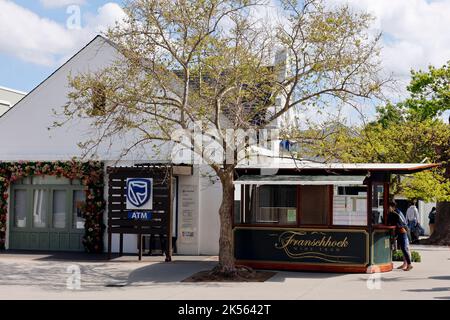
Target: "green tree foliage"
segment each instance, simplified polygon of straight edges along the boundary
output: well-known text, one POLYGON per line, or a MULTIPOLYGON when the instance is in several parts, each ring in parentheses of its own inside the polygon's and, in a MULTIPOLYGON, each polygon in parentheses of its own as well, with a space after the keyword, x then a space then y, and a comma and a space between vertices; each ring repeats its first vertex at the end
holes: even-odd
POLYGON ((404 179, 401 184, 401 193, 409 199, 420 199, 426 201, 450 201, 450 182, 444 177, 442 168, 437 170, 425 171, 409 176, 404 179))
POLYGON ((441 68, 429 67, 428 72, 412 71, 412 78, 408 87, 409 97, 404 101, 397 104, 390 104, 377 108, 377 120, 360 127, 333 126, 324 130, 331 132, 324 139, 320 139, 309 149, 313 156, 323 158, 329 161, 384 163, 409 163, 428 162, 441 163, 441 167, 431 171, 420 173, 406 177, 399 186, 394 183, 393 193, 401 193, 410 199, 421 199, 429 201, 450 201, 450 183, 448 178, 449 172, 448 168, 450 156, 450 128, 448 124, 438 118, 445 111, 450 109, 450 69, 447 63, 441 68))
POLYGON ((437 68, 430 66, 427 72, 421 71, 411 71, 412 79, 407 89, 411 96, 398 106, 406 109, 411 117, 420 121, 428 119, 433 119, 439 116, 445 111, 450 109, 450 67, 448 63, 440 68, 437 68))
MULTIPOLYGON (((438 163, 445 162, 442 155, 441 150, 447 150, 450 137, 450 127, 440 120, 426 120, 421 122, 415 121, 408 121, 381 123, 377 121, 366 126, 357 128, 341 127, 325 139, 319 141, 311 150, 314 156, 324 158, 328 161, 338 161, 354 163, 408 163, 431 162, 438 163)), ((445 177, 445 167, 440 167, 428 172, 420 173, 406 177, 400 185, 393 184, 392 192, 401 193, 411 199, 436 200, 450 200, 450 184, 445 177)))

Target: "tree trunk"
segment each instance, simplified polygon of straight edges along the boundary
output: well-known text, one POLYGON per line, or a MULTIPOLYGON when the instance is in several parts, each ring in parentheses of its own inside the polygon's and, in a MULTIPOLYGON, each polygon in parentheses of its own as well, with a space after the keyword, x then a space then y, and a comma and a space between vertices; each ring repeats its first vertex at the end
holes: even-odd
MULTIPOLYGON (((444 202, 437 202, 436 209, 436 215, 434 232, 428 240, 427 243, 431 244, 440 245, 450 245, 450 201, 444 202)), ((450 180, 450 162, 447 154, 443 153, 444 155, 441 160, 446 161, 445 171, 444 175, 447 180, 450 180)), ((448 150, 448 148, 445 149, 448 150)))
POLYGON ((233 225, 232 217, 234 197, 233 172, 224 172, 219 176, 222 183, 223 194, 221 206, 219 211, 220 219, 220 236, 219 243, 220 247, 219 252, 219 264, 214 271, 226 276, 232 276, 236 275, 236 271, 233 248, 232 237, 232 223, 233 225))
POLYGON ((450 202, 438 202, 436 208, 436 212, 435 229, 433 233, 429 239, 428 239, 427 243, 431 244, 442 245, 450 245, 450 202))

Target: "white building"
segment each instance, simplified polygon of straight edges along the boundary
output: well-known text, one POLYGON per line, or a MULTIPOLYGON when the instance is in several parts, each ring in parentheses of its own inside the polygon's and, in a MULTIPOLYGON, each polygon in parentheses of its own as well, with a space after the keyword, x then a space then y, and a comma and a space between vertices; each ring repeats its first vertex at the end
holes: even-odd
POLYGON ((13 106, 19 101, 26 95, 26 93, 16 90, 15 90, 0 86, 0 116, 3 114, 13 106))
MULTIPOLYGON (((118 52, 110 42, 99 35, 0 118, 0 162, 55 161, 68 161, 82 154, 77 144, 86 140, 93 131, 87 119, 80 119, 62 127, 50 128, 57 118, 53 112, 66 104, 69 91, 68 74, 74 76, 80 73, 93 72, 105 68, 118 58, 118 52)), ((55 220, 64 225, 74 219, 74 204, 80 192, 72 181, 47 177, 17 181, 8 188, 8 210, 5 245, 6 249, 31 249, 52 250, 53 236, 61 242, 56 248, 60 250, 83 250, 82 246, 77 244, 82 235, 82 230, 70 230, 63 232, 55 226, 55 220), (59 210, 67 217, 56 218, 55 207, 67 208, 59 210), (53 225, 48 224, 53 220, 53 225)), ((176 189, 180 192, 187 188, 194 188, 193 215, 186 222, 181 214, 173 220, 178 222, 174 227, 174 231, 178 236, 177 248, 179 254, 209 255, 218 253, 219 239, 219 219, 218 214, 221 198, 221 183, 211 183, 211 179, 201 173, 201 168, 196 166, 192 176, 179 176, 176 189), (183 227, 190 230, 190 239, 184 239, 180 236, 183 227)), ((97 151, 98 159, 107 166, 132 166, 139 163, 158 162, 168 162, 169 149, 156 157, 148 150, 138 150, 116 162, 129 140, 126 136, 120 136, 111 145, 107 142, 101 145, 97 151)), ((125 235, 124 252, 136 253, 137 243, 137 235, 125 235)), ((113 242, 113 251, 118 252, 118 236, 114 235, 113 242)), ((175 206, 182 205, 179 198, 175 206)), ((103 242, 107 244, 107 231, 103 242)), ((105 187, 105 199, 107 199, 107 187, 105 187)), ((107 213, 103 220, 107 225, 107 213)), ((174 210, 175 214, 181 210, 174 210)))

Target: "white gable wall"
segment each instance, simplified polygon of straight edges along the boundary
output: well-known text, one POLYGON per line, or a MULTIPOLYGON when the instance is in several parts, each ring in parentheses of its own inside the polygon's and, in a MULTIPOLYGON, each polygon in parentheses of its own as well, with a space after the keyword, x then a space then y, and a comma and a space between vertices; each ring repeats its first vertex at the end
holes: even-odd
MULTIPOLYGON (((32 160, 67 160, 83 155, 77 143, 83 142, 94 135, 88 119, 75 119, 63 127, 49 129, 55 121, 60 121, 64 118, 54 116, 54 110, 61 110, 68 100, 67 96, 70 91, 68 84, 68 75, 74 76, 80 73, 94 72, 103 69, 119 58, 116 49, 101 37, 97 37, 88 45, 15 106, 0 118, 0 161, 32 160)), ((133 133, 128 132, 126 136, 115 137, 113 142, 109 141, 102 144, 98 151, 98 158, 102 160, 117 160, 123 149, 133 141, 133 133)), ((154 157, 150 147, 147 152, 136 151, 126 158, 137 160, 142 159, 148 160, 154 157)))

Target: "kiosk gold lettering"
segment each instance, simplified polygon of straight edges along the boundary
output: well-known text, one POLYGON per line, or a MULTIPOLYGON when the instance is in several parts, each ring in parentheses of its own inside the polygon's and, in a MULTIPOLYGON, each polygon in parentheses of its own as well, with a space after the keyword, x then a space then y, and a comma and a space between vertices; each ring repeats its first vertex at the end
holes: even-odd
POLYGON ((290 246, 311 247, 316 247, 343 248, 348 247, 349 244, 347 235, 344 239, 340 240, 333 239, 333 237, 324 235, 320 238, 314 239, 302 239, 301 237, 306 235, 306 233, 289 231, 280 235, 279 240, 279 244, 275 244, 278 249, 284 249, 290 246))

